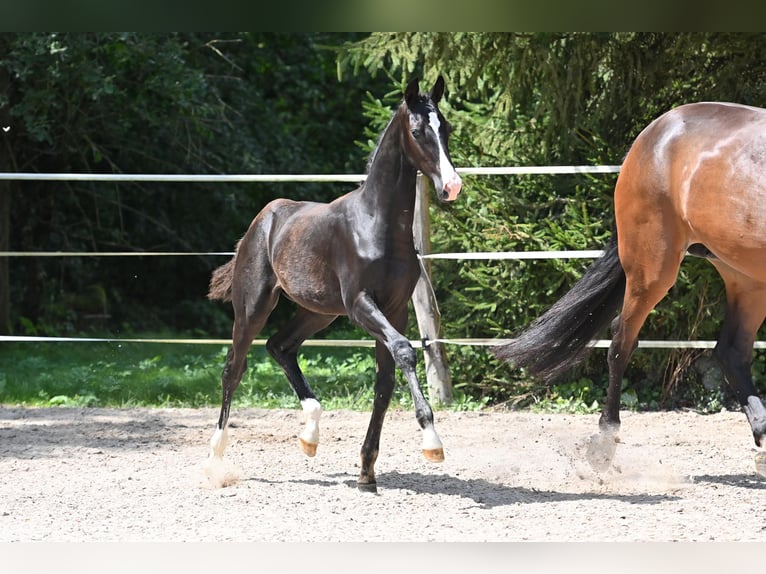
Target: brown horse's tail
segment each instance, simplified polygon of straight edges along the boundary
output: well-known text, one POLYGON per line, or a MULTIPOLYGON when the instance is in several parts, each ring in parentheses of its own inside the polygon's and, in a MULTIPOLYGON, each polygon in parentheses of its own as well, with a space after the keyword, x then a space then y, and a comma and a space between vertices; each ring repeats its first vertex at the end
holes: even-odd
POLYGON ((618 256, 615 231, 605 251, 585 272, 579 281, 558 301, 509 343, 493 347, 491 351, 499 359, 507 361, 516 367, 525 369, 529 375, 540 378, 549 382, 584 359, 592 339, 610 324, 622 304, 625 288, 625 274, 618 256))
POLYGON ((232 287, 234 271, 239 245, 238 242, 235 254, 230 261, 214 270, 211 277, 207 299, 212 300, 231 301, 232 297, 232 287))

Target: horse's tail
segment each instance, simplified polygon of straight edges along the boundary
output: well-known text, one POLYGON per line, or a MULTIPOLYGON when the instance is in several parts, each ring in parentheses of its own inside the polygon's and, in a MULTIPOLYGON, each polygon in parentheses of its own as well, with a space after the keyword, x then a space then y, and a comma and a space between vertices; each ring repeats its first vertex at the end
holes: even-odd
POLYGON ((236 247, 235 254, 230 261, 214 270, 211 276, 207 298, 211 300, 231 301, 232 297, 232 287, 234 271, 237 255, 239 248, 239 242, 236 247))
POLYGON ((603 254, 587 269, 581 278, 565 295, 510 342, 491 349, 495 356, 525 370, 531 375, 549 382, 582 360, 591 341, 596 335, 609 325, 622 305, 625 289, 625 274, 618 257, 615 231, 603 254))

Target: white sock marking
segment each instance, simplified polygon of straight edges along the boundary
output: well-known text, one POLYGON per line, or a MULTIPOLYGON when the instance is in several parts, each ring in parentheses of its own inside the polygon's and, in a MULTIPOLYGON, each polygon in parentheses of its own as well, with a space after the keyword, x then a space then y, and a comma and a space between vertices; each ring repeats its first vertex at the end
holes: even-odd
POLYGON ((211 457, 222 459, 224 451, 228 443, 228 433, 227 428, 221 429, 222 428, 217 428, 210 441, 211 451, 211 457))
POLYGON ((307 417, 306 425, 299 437, 309 444, 318 444, 319 440, 319 422, 322 412, 322 408, 320 404, 316 399, 311 398, 301 401, 301 403, 304 413, 307 417))
POLYGON ((427 426, 423 431, 423 437, 422 450, 436 450, 444 448, 439 438, 435 430, 432 426, 427 426))
POLYGON ((210 441, 211 451, 209 456, 205 463, 204 468, 207 479, 207 485, 212 488, 220 488, 233 485, 239 480, 239 473, 231 463, 223 460, 223 454, 228 442, 228 435, 227 428, 222 429, 217 428, 210 441))

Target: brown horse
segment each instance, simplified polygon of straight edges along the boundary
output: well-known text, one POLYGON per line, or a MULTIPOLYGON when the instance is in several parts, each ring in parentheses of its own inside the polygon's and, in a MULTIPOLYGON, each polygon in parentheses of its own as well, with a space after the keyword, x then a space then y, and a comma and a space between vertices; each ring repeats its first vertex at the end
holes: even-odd
POLYGON ((281 293, 297 305, 296 317, 267 341, 267 350, 280 365, 302 405, 308 421, 298 440, 308 457, 316 454, 321 406, 298 367, 297 351, 305 340, 344 314, 376 340, 377 371, 372 415, 361 452, 360 490, 376 491, 375 465, 383 421, 395 386, 395 366, 399 367, 407 379, 423 437, 422 450, 426 458, 437 463, 444 459, 443 446, 435 430, 432 410, 422 393, 416 375, 416 353, 402 332, 407 325, 408 303, 421 272, 413 240, 413 218, 418 170, 430 178, 441 201, 453 201, 461 190, 461 180, 453 167, 448 150, 448 138, 451 128, 437 107, 444 91, 444 80, 440 76, 428 94, 420 94, 417 79, 407 85, 402 102, 382 133, 368 163, 366 180, 359 188, 327 204, 279 199, 270 203, 255 217, 246 233, 238 243, 234 259, 213 272, 208 298, 231 301, 234 309, 233 344, 227 356, 222 376, 223 400, 216 431, 211 440, 211 463, 221 459, 226 445, 227 425, 232 397, 246 369, 246 356, 253 340, 263 328, 281 293))
MULTIPOLYGON (((604 255, 593 263, 571 290, 510 343, 492 349, 496 356, 549 381, 581 360, 591 340, 611 322, 613 336, 608 353, 609 382, 605 406, 600 419, 601 432, 590 444, 591 463, 608 468, 620 423, 621 380, 648 314, 673 286, 685 253, 708 258, 724 280, 727 297, 726 314, 714 353, 750 424, 756 445, 766 449, 766 409, 753 384, 751 372, 752 351, 756 334, 766 316, 766 109, 726 103, 697 103, 679 106, 653 121, 638 135, 623 163, 614 194, 616 231, 604 255), (609 447, 598 465, 600 446, 609 447)), ((756 454, 756 469, 766 477, 766 453, 756 454)))

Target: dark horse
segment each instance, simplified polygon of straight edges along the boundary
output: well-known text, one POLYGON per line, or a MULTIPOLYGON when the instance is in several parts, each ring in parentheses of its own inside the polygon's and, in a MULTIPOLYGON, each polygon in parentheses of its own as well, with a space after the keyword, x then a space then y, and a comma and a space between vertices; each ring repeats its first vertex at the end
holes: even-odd
MULTIPOLYGON (((608 352, 609 382, 605 405, 600 420, 601 434, 594 436, 589 453, 595 455, 601 446, 608 446, 604 469, 609 467, 620 422, 621 381, 646 317, 676 282, 680 264, 686 253, 707 258, 717 270, 725 283, 727 298, 726 314, 714 352, 747 417, 757 446, 766 448, 766 409, 753 384, 751 370, 753 343, 766 314, 766 109, 726 103, 697 103, 679 106, 653 121, 639 134, 623 162, 614 193, 616 231, 603 256, 594 262, 570 291, 512 341, 493 349, 494 355, 549 381, 581 360, 590 341, 611 322, 613 338, 608 352)), ((756 469, 766 476, 766 455, 760 451, 756 457, 756 469)))
POLYGON ((223 400, 216 431, 211 440, 211 461, 223 458, 231 400, 245 370, 247 352, 283 293, 298 306, 296 316, 268 340, 265 348, 280 365, 301 402, 308 421, 298 440, 308 457, 316 454, 321 407, 297 363, 297 351, 305 340, 331 323, 342 314, 375 338, 377 371, 372 415, 361 451, 360 489, 375 491, 376 480, 374 471, 383 421, 395 387, 395 366, 399 367, 406 377, 415 406, 417 420, 423 431, 423 452, 426 458, 437 463, 444 459, 442 443, 434 429, 433 412, 423 394, 416 376, 416 352, 402 333, 407 324, 408 303, 421 272, 413 240, 413 215, 418 170, 430 178, 440 201, 453 201, 460 192, 462 182, 451 162, 447 144, 451 127, 437 107, 444 91, 444 80, 440 76, 428 94, 420 94, 417 79, 407 85, 402 102, 382 133, 368 163, 366 180, 359 188, 327 204, 277 199, 266 206, 254 219, 243 238, 238 242, 234 258, 213 272, 208 298, 232 301, 234 312, 232 346, 228 353, 222 375, 223 400))

